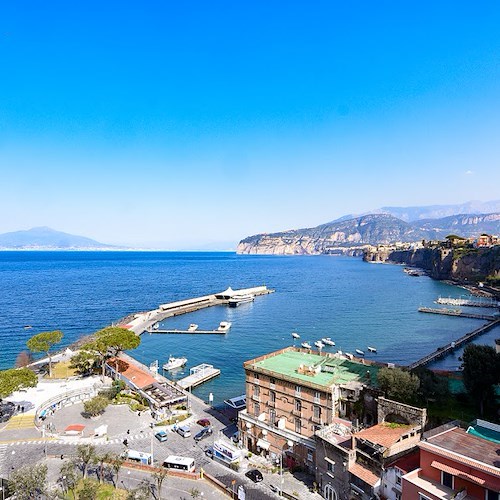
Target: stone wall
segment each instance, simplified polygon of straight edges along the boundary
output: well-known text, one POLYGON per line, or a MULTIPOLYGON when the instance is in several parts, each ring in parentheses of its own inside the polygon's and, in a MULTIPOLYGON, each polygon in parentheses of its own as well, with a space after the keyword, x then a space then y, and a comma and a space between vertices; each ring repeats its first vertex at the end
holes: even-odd
POLYGON ((418 408, 398 402, 387 399, 383 397, 378 397, 378 409, 377 411, 378 423, 383 423, 389 416, 389 421, 395 421, 394 417, 398 417, 400 421, 406 423, 414 425, 420 425, 423 429, 425 426, 427 418, 427 410, 424 408, 418 408))

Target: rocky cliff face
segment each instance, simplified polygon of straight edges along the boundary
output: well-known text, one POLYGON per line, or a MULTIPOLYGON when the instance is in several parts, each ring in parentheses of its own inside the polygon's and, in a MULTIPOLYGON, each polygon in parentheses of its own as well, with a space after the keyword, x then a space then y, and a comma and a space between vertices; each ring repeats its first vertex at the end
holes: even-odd
POLYGON ((423 240, 440 239, 451 233, 455 233, 465 237, 476 236, 483 232, 496 234, 500 233, 500 214, 476 215, 463 215, 408 223, 388 214, 372 214, 352 219, 335 221, 312 228, 301 229, 269 234, 260 234, 248 237, 242 240, 237 247, 237 253, 246 254, 311 255, 338 253, 348 253, 368 245, 387 244, 397 242, 414 242, 423 240))
POLYGON ((486 280, 487 277, 500 277, 500 245, 488 248, 468 249, 428 248, 421 248, 414 250, 391 250, 383 248, 376 250, 372 249, 366 251, 363 260, 370 262, 389 262, 408 265, 427 270, 432 278, 443 280, 451 280, 459 282, 468 282, 472 283, 486 280))

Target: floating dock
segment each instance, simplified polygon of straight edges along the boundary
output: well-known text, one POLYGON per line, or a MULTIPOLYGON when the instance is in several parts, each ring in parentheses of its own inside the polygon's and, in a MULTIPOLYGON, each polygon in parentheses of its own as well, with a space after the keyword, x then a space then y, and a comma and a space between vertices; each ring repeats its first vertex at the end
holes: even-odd
POLYGON ((190 375, 176 382, 182 389, 188 390, 212 379, 216 377, 221 373, 220 369, 213 368, 213 365, 207 364, 202 364, 194 367, 190 369, 190 375))
POLYGON ((445 315, 458 317, 462 317, 490 321, 492 321, 498 318, 498 316, 481 314, 472 313, 464 312, 459 309, 432 308, 426 307, 419 307, 418 310, 420 312, 445 315))

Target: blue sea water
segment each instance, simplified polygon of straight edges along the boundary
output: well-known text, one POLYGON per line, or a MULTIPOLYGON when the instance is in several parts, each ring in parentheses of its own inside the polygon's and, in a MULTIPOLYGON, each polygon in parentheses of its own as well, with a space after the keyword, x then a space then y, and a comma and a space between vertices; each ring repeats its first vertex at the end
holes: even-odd
MULTIPOLYGON (((174 373, 175 378, 186 375, 189 368, 204 361, 222 370, 221 376, 193 391, 204 399, 212 391, 216 402, 244 392, 243 361, 292 344, 291 331, 297 331, 303 340, 314 341, 328 335, 337 343, 335 349, 352 352, 357 348, 365 351, 368 345, 377 346, 378 352, 367 357, 383 361, 406 364, 417 359, 480 325, 478 320, 422 314, 416 310, 421 305, 431 305, 439 295, 459 297, 465 293, 462 289, 423 277, 409 277, 399 266, 367 264, 357 258, 326 256, 303 257, 245 256, 227 253, 150 252, 0 252, 0 368, 10 368, 30 336, 41 331, 60 329, 65 334, 62 347, 131 313, 157 308, 159 304, 220 291, 227 287, 240 288, 265 284, 276 292, 234 309, 226 307, 214 307, 166 320, 163 327, 185 329, 191 323, 198 323, 201 329, 213 329, 223 320, 231 321, 233 326, 226 336, 143 335, 140 347, 131 353, 146 365, 157 359, 162 365, 170 355, 188 357, 187 371, 174 373), (25 330, 23 325, 32 325, 33 329, 25 330)), ((434 367, 453 369, 459 367, 458 354, 440 361, 434 367)), ((481 337, 479 341, 492 345, 499 332, 498 328, 481 337)))

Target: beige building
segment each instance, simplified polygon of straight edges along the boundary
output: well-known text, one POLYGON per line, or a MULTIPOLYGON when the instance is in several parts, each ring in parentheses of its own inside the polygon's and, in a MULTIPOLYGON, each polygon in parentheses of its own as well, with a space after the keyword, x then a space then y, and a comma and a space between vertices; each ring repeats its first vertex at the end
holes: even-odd
MULTIPOLYGON (((333 422, 339 417, 352 416, 360 402, 374 399, 363 390, 375 384, 377 371, 381 366, 362 360, 352 359, 336 354, 311 352, 310 350, 290 347, 245 362, 247 409, 239 413, 239 427, 243 446, 250 451, 284 463, 289 467, 299 465, 313 472, 314 468, 316 443, 314 436, 316 431, 333 422)), ((372 422, 377 422, 377 417, 368 413, 365 417, 372 422)))

